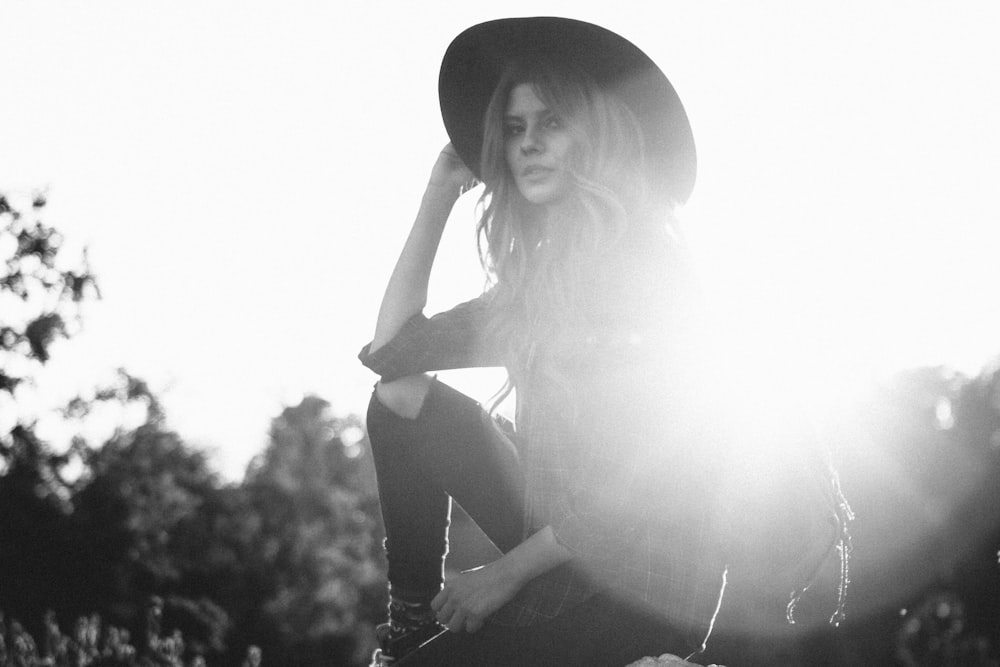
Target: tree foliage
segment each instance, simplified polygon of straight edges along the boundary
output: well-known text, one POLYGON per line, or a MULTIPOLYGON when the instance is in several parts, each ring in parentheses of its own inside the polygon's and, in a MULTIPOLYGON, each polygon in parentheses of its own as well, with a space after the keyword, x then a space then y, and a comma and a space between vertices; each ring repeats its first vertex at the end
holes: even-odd
POLYGON ((366 440, 357 417, 340 418, 332 415, 329 402, 309 395, 299 405, 287 408, 272 421, 269 446, 249 467, 244 487, 254 515, 260 520, 252 552, 266 574, 260 609, 262 623, 276 631, 275 648, 286 654, 297 654, 301 664, 319 664, 338 652, 346 662, 354 652, 370 648, 371 634, 383 608, 385 574, 380 553, 380 527, 373 471, 366 440))
MULTIPOLYGON (((49 360, 51 346, 55 340, 68 335, 70 322, 78 321, 80 304, 90 293, 99 296, 96 280, 86 261, 86 255, 72 267, 60 254, 63 240, 56 230, 43 222, 42 215, 46 202, 44 195, 36 194, 23 206, 18 206, 15 198, 0 191, 0 309, 0 408, 12 411, 19 392, 31 383, 31 371, 49 360)), ((5 470, 33 493, 58 505, 66 499, 65 482, 60 473, 67 460, 66 455, 53 452, 35 435, 35 423, 20 417, 7 433, 0 433, 0 470, 5 470)))
POLYGON ((78 316, 77 306, 97 283, 83 260, 82 268, 66 269, 60 255, 62 236, 40 219, 46 203, 44 196, 35 194, 25 205, 18 205, 16 198, 0 192, 0 325, 0 410, 16 417, 6 432, 0 432, 0 512, 0 584, 0 595, 40 615, 40 598, 66 603, 73 588, 65 565, 73 552, 72 487, 63 472, 72 452, 56 452, 36 434, 36 421, 16 410, 19 397, 30 388, 32 371, 49 360, 49 348, 57 337, 68 335, 67 323, 78 316))
POLYGON ((7 430, 0 437, 0 608, 28 622, 21 638, 54 634, 49 618, 88 618, 96 611, 112 625, 131 628, 141 654, 155 655, 163 646, 142 645, 161 635, 159 627, 180 629, 184 636, 183 652, 211 657, 211 664, 239 664, 253 644, 262 644, 265 655, 280 656, 283 664, 350 664, 371 647, 374 627, 384 608, 384 570, 380 552, 380 526, 371 459, 359 418, 333 416, 328 403, 314 396, 286 409, 272 421, 269 447, 252 463, 243 484, 224 484, 212 470, 208 458, 170 429, 161 403, 143 380, 120 368, 114 380, 70 401, 57 412, 66 423, 80 423, 107 406, 123 415, 135 406, 143 416, 138 426, 116 428, 105 442, 92 443, 78 436, 60 452, 38 435, 37 418, 18 409, 34 386, 36 372, 50 360, 55 340, 72 335, 85 299, 100 296, 85 255, 75 264, 64 256, 62 235, 42 221, 45 197, 16 198, 0 194, 0 410, 7 410, 7 430))

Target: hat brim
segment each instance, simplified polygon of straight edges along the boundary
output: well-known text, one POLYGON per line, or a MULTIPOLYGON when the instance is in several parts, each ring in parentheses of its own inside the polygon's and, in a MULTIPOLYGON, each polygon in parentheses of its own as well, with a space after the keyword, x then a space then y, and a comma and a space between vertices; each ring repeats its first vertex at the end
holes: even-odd
POLYGON ((505 69, 514 59, 537 56, 572 63, 588 72, 602 88, 619 96, 637 117, 643 131, 651 187, 679 205, 687 201, 694 187, 697 162, 692 130, 681 101, 667 77, 645 53, 625 38, 597 25, 562 17, 527 17, 494 20, 470 27, 455 38, 445 53, 439 74, 439 97, 443 120, 451 142, 467 166, 479 177, 483 137, 483 119, 491 97, 505 69))

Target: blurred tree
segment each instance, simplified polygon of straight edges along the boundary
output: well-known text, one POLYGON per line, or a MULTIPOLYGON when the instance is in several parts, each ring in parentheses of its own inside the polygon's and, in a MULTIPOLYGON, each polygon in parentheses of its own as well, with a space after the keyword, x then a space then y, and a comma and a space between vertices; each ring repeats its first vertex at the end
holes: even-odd
MULTIPOLYGON (((152 409, 148 421, 132 431, 116 433, 108 442, 88 455, 88 481, 75 496, 74 528, 79 549, 76 567, 78 591, 98 609, 109 611, 117 621, 136 626, 145 615, 150 597, 161 596, 165 627, 182 629, 189 647, 199 653, 223 651, 229 624, 228 614, 212 599, 219 590, 211 575, 218 574, 224 582, 229 572, 220 573, 215 552, 226 546, 213 536, 212 525, 229 514, 231 490, 223 488, 203 453, 188 447, 177 434, 165 428, 160 410, 152 409)), ((123 382, 129 387, 141 386, 151 405, 158 405, 144 385, 123 373, 123 382)), ((222 559, 230 565, 235 558, 222 559)))
POLYGON ((732 635, 725 603, 708 660, 749 665, 894 665, 1000 665, 1000 568, 996 567, 1000 534, 1000 359, 973 379, 939 366, 901 371, 863 397, 833 425, 842 482, 858 518, 852 526, 854 548, 847 619, 840 629, 818 628, 780 634, 732 635))
POLYGON ((966 489, 954 513, 955 520, 949 524, 952 543, 958 552, 946 582, 965 604, 965 623, 966 637, 986 638, 992 665, 1000 663, 1000 570, 997 563, 1000 552, 1000 423, 1000 358, 991 367, 963 386, 956 399, 954 409, 954 436, 960 447, 961 455, 971 461, 977 473, 960 482, 966 489))
POLYGON ((20 399, 33 388, 32 374, 50 359, 50 348, 54 341, 71 333, 71 324, 78 321, 80 303, 90 294, 100 296, 85 257, 74 268, 61 252, 62 236, 40 219, 47 201, 42 193, 26 197, 0 191, 0 379, 0 536, 0 603, 31 612, 31 617, 40 621, 45 605, 67 602, 72 584, 59 574, 66 572, 61 566, 70 552, 71 486, 64 473, 74 451, 56 452, 36 434, 37 416, 19 409, 20 399))
POLYGON ((41 214, 46 204, 45 195, 36 194, 19 206, 16 197, 0 191, 0 298, 0 417, 0 474, 8 478, 8 485, 50 504, 53 511, 66 511, 68 494, 62 470, 68 459, 67 455, 54 453, 35 433, 36 416, 22 414, 16 408, 16 398, 32 384, 31 373, 50 359, 50 347, 56 339, 69 335, 68 322, 79 321, 79 305, 89 293, 99 294, 95 280, 87 264, 85 251, 80 267, 66 268, 67 261, 60 254, 62 238, 55 229, 42 223, 41 214))
POLYGON ((140 423, 126 428, 123 420, 103 442, 89 442, 79 435, 59 452, 38 435, 38 417, 26 409, 37 372, 49 359, 54 341, 71 335, 80 321, 79 306, 90 296, 100 296, 84 255, 80 267, 67 268, 61 235, 40 220, 46 198, 0 195, 0 443, 0 606, 24 619, 39 637, 53 633, 50 609, 63 618, 99 616, 132 629, 140 652, 157 652, 168 638, 160 629, 181 629, 187 650, 235 665, 253 643, 262 645, 264 655, 281 656, 282 664, 351 664, 373 646, 373 628, 384 608, 384 567, 381 557, 378 503, 367 440, 358 417, 333 417, 328 403, 314 396, 284 410, 272 423, 269 447, 253 462, 242 485, 224 485, 212 471, 205 456, 168 429, 161 404, 144 381, 121 369, 111 383, 70 401, 57 416, 66 424, 81 423, 109 407, 122 419, 139 407, 140 423), (234 651, 224 656, 227 641, 234 651))
POLYGON ((260 525, 253 550, 261 573, 261 614, 258 620, 264 655, 288 655, 290 665, 350 664, 371 647, 374 627, 384 606, 384 571, 379 538, 381 532, 371 456, 360 422, 356 417, 338 418, 331 414, 329 402, 311 395, 293 407, 288 407, 272 422, 269 446, 249 467, 244 486, 260 525))
MULTIPOLYGON (((31 203, 18 204, 16 196, 0 192, 0 259, 3 263, 0 273, 0 391, 13 396, 20 384, 30 381, 29 374, 33 365, 48 362, 50 355, 49 348, 56 339, 69 335, 68 322, 79 322, 79 304, 90 294, 100 296, 96 281, 86 260, 86 250, 75 268, 68 268, 70 262, 60 254, 63 240, 60 234, 40 219, 47 200, 40 192, 29 198, 31 203)), ((17 455, 5 449, 4 456, 17 455)))
POLYGON ((226 541, 204 539, 220 516, 228 517, 239 491, 221 487, 204 458, 165 428, 162 407, 145 382, 120 369, 114 382, 69 402, 58 417, 68 424, 82 419, 108 403, 122 414, 139 405, 145 415, 139 428, 117 427, 107 443, 89 443, 79 436, 61 452, 39 437, 33 397, 36 371, 50 359, 50 347, 80 324, 80 306, 88 296, 100 296, 85 255, 75 269, 64 255, 62 235, 40 220, 46 204, 44 195, 22 196, 0 194, 0 388, 0 606, 15 612, 42 635, 49 629, 39 625, 48 606, 68 617, 98 610, 116 621, 139 627, 152 594, 164 595, 163 611, 169 627, 183 627, 193 649, 221 651, 229 617, 211 598, 230 577, 213 577, 219 569, 208 553, 226 541))

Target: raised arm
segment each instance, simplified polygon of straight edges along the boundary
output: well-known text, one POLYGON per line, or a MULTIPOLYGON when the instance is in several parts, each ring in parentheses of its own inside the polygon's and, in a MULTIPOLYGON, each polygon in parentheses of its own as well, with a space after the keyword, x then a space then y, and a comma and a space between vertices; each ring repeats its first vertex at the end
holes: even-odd
POLYGON ((452 146, 448 143, 438 156, 422 199, 418 213, 383 296, 370 352, 374 352, 397 334, 404 323, 414 315, 421 312, 426 304, 429 278, 440 240, 450 212, 464 185, 472 181, 473 175, 460 159, 452 146))

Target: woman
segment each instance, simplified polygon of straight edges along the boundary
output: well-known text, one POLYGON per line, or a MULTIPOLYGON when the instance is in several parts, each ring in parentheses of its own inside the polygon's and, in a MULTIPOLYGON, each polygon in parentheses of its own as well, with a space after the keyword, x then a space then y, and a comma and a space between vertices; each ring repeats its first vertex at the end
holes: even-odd
POLYGON ((360 360, 381 376, 367 414, 385 526, 390 589, 389 623, 380 627, 376 664, 392 664, 444 629, 451 630, 420 651, 422 664, 612 665, 667 652, 689 657, 703 649, 721 600, 726 568, 722 540, 713 529, 713 481, 719 473, 691 374, 696 366, 694 320, 683 250, 671 225, 673 210, 688 198, 694 183, 695 155, 690 126, 673 88, 655 64, 632 43, 598 26, 567 19, 534 18, 493 21, 470 28, 454 40, 443 61, 440 84, 442 111, 451 141, 435 163, 416 220, 385 292, 373 341, 361 351, 360 360), (428 279, 441 234, 454 201, 477 176, 485 184, 478 232, 490 286, 481 297, 428 319, 423 316, 428 279), (507 392, 516 388, 516 433, 470 399, 423 373, 439 369, 496 365, 508 369, 507 392), (443 581, 442 564, 446 549, 450 497, 456 499, 504 554, 496 561, 443 581))

